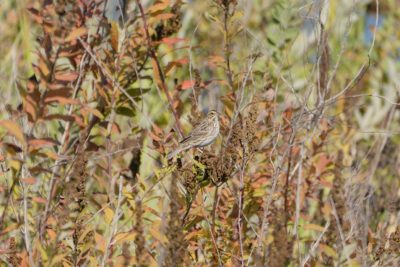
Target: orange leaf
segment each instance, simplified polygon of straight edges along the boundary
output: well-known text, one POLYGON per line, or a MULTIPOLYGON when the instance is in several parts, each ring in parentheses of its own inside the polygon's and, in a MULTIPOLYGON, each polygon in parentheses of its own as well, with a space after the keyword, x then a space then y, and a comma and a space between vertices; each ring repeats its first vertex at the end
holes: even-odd
POLYGON ((186 39, 182 38, 163 38, 161 41, 161 42, 166 44, 171 45, 175 44, 179 42, 186 41, 186 39))
POLYGON ((55 152, 51 151, 44 151, 43 154, 44 154, 49 158, 55 160, 59 159, 59 157, 55 152))
POLYGON ((99 234, 96 232, 95 231, 95 236, 94 236, 96 243, 96 248, 100 250, 100 251, 104 253, 104 252, 106 248, 106 242, 103 236, 99 234))
POLYGON ((165 75, 169 75, 167 74, 175 67, 180 67, 184 65, 188 64, 189 60, 188 58, 181 58, 183 59, 173 60, 175 61, 170 61, 165 68, 165 75))
POLYGON ((111 38, 111 45, 114 51, 117 52, 118 52, 119 44, 119 29, 117 23, 114 21, 112 21, 111 24, 111 28, 110 32, 111 38))
POLYGON ((58 142, 52 139, 48 138, 43 138, 45 139, 32 139, 28 141, 28 144, 33 147, 36 148, 43 147, 47 147, 60 144, 58 142))
POLYGON ((44 102, 47 104, 47 103, 58 102, 61 104, 79 104, 79 101, 76 99, 67 98, 58 96, 54 96, 56 97, 46 97, 44 102))
POLYGON ((81 28, 77 28, 72 31, 65 40, 65 41, 69 42, 74 40, 83 35, 87 33, 87 31, 86 27, 79 27, 81 28))
POLYGON ((148 133, 151 139, 156 140, 154 141, 161 142, 162 140, 162 139, 153 133, 149 131, 148 133))
POLYGON ((207 59, 211 62, 216 63, 220 63, 225 62, 225 60, 222 56, 216 55, 215 56, 211 56, 207 59))
POLYGON ((160 74, 158 68, 157 63, 152 57, 152 64, 154 76, 154 79, 158 87, 162 88, 162 83, 160 74))
POLYGON ((159 14, 153 17, 151 21, 153 22, 151 23, 154 23, 160 21, 169 19, 174 17, 177 15, 170 13, 162 13, 164 14, 159 14))
POLYGON ((29 177, 27 178, 22 178, 21 181, 26 184, 31 185, 35 184, 37 181, 37 179, 33 177, 29 177))
POLYGON ((315 165, 316 171, 316 175, 319 176, 325 171, 327 166, 331 163, 331 160, 324 154, 322 154, 318 159, 318 160, 315 165))
POLYGON ((336 251, 331 247, 327 245, 323 244, 319 244, 319 249, 327 255, 336 259, 338 255, 336 251))
POLYGON ((19 266, 22 267, 27 267, 29 266, 28 259, 29 258, 26 251, 22 251, 24 252, 20 253, 20 255, 19 255, 22 260, 23 261, 21 261, 19 266))
MULTIPOLYGON (((57 234, 54 230, 50 229, 47 229, 47 233, 50 239, 50 240, 54 242, 56 239, 58 235, 57 234)), ((54 263, 54 261, 51 262, 54 263)))
POLYGON ((36 121, 37 117, 37 115, 35 103, 31 97, 29 96, 27 96, 25 100, 24 98, 24 103, 25 111, 27 112, 29 121, 31 122, 36 121))
POLYGON ((133 231, 131 232, 127 232, 117 233, 114 237, 114 243, 117 244, 121 244, 125 242, 134 241, 137 234, 137 233, 133 231))
POLYGON ((26 145, 25 137, 23 132, 20 126, 16 123, 10 120, 2 120, 4 121, 0 121, 0 126, 2 126, 7 129, 9 133, 13 135, 24 145, 26 145))
POLYGON ((16 224, 12 224, 10 225, 0 232, 0 235, 3 235, 14 230, 18 228, 18 225, 16 224))
POLYGON ((39 197, 32 197, 32 201, 37 202, 35 203, 46 204, 47 200, 46 202, 46 199, 39 197))
POLYGON ((153 13, 165 10, 167 7, 168 9, 169 3, 167 2, 163 2, 165 3, 158 3, 153 5, 148 8, 147 12, 152 13, 153 13))
POLYGON ((195 80, 185 80, 185 82, 184 80, 180 86, 180 89, 185 90, 191 88, 195 85, 195 80))
POLYGON ((88 107, 83 108, 81 111, 83 112, 87 112, 92 114, 100 119, 103 119, 104 117, 102 113, 97 109, 88 107))
POLYGON ((64 81, 68 82, 75 81, 78 77, 79 76, 77 72, 71 72, 69 73, 56 73, 55 75, 55 79, 60 81, 64 81))
POLYGON ((152 236, 159 241, 164 244, 168 244, 168 240, 166 236, 157 229, 151 228, 149 230, 152 236))
POLYGON ((152 128, 156 135, 161 136, 164 134, 163 130, 159 127, 157 125, 153 125, 153 126, 152 128))

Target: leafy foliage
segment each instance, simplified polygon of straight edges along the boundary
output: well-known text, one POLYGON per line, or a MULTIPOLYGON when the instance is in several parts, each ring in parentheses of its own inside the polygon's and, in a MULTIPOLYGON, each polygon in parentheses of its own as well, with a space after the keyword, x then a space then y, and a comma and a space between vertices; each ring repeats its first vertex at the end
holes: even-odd
POLYGON ((0 28, 6 38, 0 41, 0 52, 8 51, 0 70, 1 89, 0 146, 0 262, 12 266, 326 266, 397 266, 400 262, 400 212, 398 128, 399 13, 395 1, 362 3, 299 1, 247 1, 225 0, 183 2, 179 0, 136 1, 70 0, 48 1, 26 1, 4 4, 0 28), (220 136, 214 144, 201 150, 194 149, 169 162, 165 157, 210 108, 220 111, 220 136), (368 18, 373 18, 373 27, 368 27, 368 18), (371 41, 364 36, 367 32, 372 35, 371 41))

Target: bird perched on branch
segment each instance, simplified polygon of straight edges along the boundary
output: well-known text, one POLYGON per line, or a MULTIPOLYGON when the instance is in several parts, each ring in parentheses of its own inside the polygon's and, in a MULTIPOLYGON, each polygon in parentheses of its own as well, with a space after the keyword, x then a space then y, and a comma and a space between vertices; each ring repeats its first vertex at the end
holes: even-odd
POLYGON ((179 146, 173 151, 168 154, 167 158, 170 160, 171 159, 181 152, 182 152, 191 148, 198 147, 203 147, 208 145, 214 142, 219 133, 220 128, 218 116, 218 112, 212 109, 203 120, 197 125, 194 128, 189 134, 188 136, 179 142, 179 146))

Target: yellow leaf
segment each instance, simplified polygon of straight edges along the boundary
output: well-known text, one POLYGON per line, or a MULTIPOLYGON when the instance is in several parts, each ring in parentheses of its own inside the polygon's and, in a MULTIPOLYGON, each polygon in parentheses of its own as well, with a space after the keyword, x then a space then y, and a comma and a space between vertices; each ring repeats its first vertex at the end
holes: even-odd
POLYGON ((41 256, 41 260, 44 262, 48 262, 48 256, 46 251, 43 247, 41 243, 40 243, 38 239, 35 243, 35 249, 36 249, 40 252, 41 256))
POLYGON ((319 249, 328 256, 332 257, 336 259, 338 255, 337 254, 335 250, 331 247, 327 245, 323 244, 319 244, 319 249))
POLYGON ((147 11, 150 13, 153 13, 165 10, 169 5, 168 1, 163 3, 158 3, 153 5, 149 7, 147 11))
POLYGON ((168 244, 168 240, 166 236, 162 233, 161 233, 159 229, 151 228, 150 227, 150 232, 153 237, 159 241, 164 244, 168 244))
POLYGON ((97 109, 88 107, 86 107, 81 110, 83 111, 87 111, 85 112, 91 113, 97 117, 102 120, 103 118, 104 120, 104 117, 102 113, 97 109))
POLYGON ((55 160, 56 160, 60 157, 57 155, 58 154, 52 151, 45 151, 41 152, 44 154, 49 158, 55 160))
POLYGON ((348 266, 351 267, 359 267, 361 266, 360 261, 359 263, 356 259, 352 259, 348 262, 348 266))
POLYGON ((305 230, 312 230, 322 232, 324 231, 324 227, 320 226, 321 225, 311 224, 305 224, 304 227, 305 230))
POLYGON ((11 160, 8 162, 8 166, 13 169, 17 171, 19 171, 21 167, 21 162, 17 160, 11 160))
POLYGON ((17 138, 19 142, 25 146, 26 146, 26 142, 24 134, 22 128, 16 123, 10 120, 2 120, 4 121, 0 121, 0 126, 2 126, 7 129, 9 133, 13 135, 17 138))
POLYGON ((110 224, 112 222, 114 214, 114 211, 110 208, 108 207, 104 209, 105 219, 107 224, 110 224))
POLYGON ((230 19, 232 22, 236 20, 237 20, 241 19, 244 15, 242 11, 236 11, 230 19))
POLYGON ((79 37, 87 33, 87 31, 86 27, 79 27, 81 28, 77 28, 72 31, 65 40, 65 41, 69 42, 74 40, 79 37))
POLYGON ((149 266, 151 267, 155 267, 159 266, 158 262, 152 257, 154 256, 150 254, 150 257, 148 257, 149 262, 149 266))
POLYGON ((115 235, 114 239, 116 244, 120 243, 121 244, 128 241, 134 241, 136 236, 136 232, 127 232, 125 233, 119 233, 115 235))
POLYGON ((65 253, 64 254, 60 254, 56 255, 52 258, 50 263, 49 266, 60 266, 57 264, 61 263, 66 260, 65 257, 69 254, 65 253))
POLYGON ((84 231, 80 234, 79 238, 78 243, 83 243, 88 234, 89 234, 94 230, 90 227, 86 227, 84 231))

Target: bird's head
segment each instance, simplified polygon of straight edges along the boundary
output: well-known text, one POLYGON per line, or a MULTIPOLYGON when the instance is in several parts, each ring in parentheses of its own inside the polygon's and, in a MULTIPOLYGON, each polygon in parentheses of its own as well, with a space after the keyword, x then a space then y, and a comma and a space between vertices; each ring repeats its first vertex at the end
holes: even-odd
POLYGON ((219 113, 215 110, 210 110, 207 115, 207 116, 209 119, 213 119, 217 118, 218 120, 219 113))

